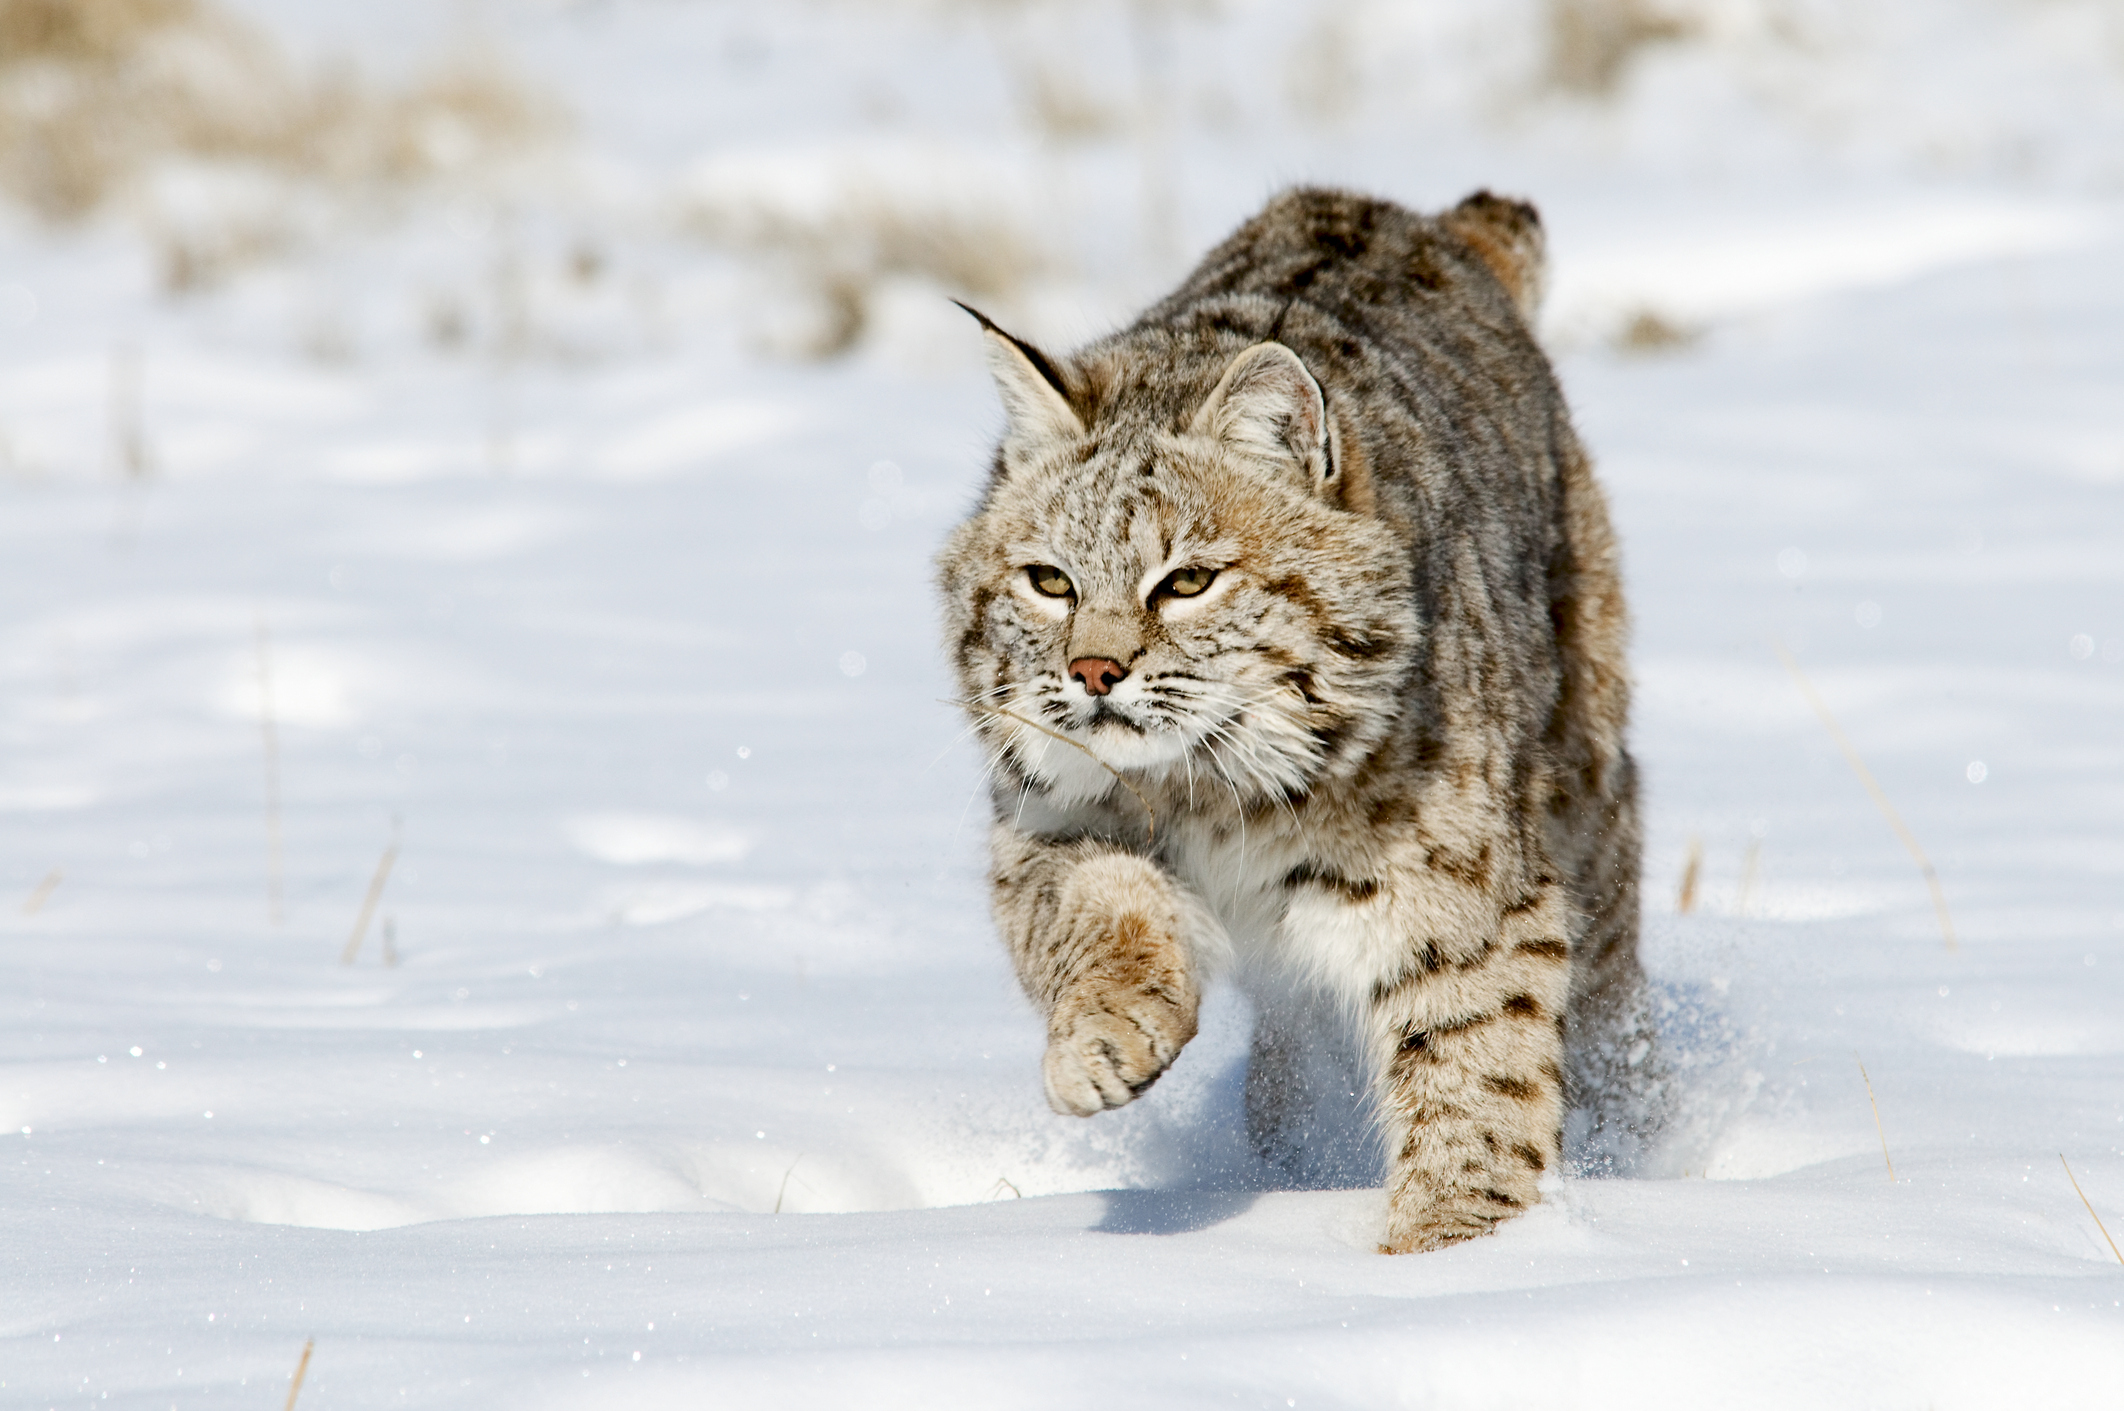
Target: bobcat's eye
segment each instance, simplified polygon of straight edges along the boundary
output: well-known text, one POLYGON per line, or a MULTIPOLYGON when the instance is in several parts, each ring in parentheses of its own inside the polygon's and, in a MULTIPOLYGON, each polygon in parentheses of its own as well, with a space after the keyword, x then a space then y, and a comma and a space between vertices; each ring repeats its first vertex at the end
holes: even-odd
POLYGON ((1212 568, 1193 567, 1180 569, 1166 577, 1155 592, 1154 597, 1168 596, 1186 598, 1197 596, 1206 591, 1217 575, 1217 570, 1212 568))
POLYGON ((1027 572, 1029 580, 1036 591, 1045 596, 1059 598, 1071 596, 1074 592, 1074 586, 1069 577, 1055 566, 1035 564, 1028 567, 1027 572))

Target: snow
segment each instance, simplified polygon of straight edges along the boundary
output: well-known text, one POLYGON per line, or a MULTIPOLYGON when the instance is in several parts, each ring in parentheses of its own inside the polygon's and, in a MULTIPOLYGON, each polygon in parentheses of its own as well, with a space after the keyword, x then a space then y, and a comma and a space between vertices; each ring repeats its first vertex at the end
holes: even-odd
MULTIPOLYGON (((303 1407, 1059 1406, 2114 1407, 2124 1380, 2124 1273, 2058 1160, 2124 1238, 2124 207, 2124 110, 2095 7, 1863 6, 1827 58, 1748 48, 1751 8, 1649 58, 1610 107, 1541 99, 1500 117, 1489 81, 1527 53, 1486 7, 1306 9, 1378 22, 1358 117, 1307 119, 1244 75, 1308 29, 1269 6, 1172 15, 1138 48, 1119 8, 1006 16, 848 4, 746 9, 641 3, 488 8, 485 34, 577 110, 575 144, 524 187, 431 196, 190 296, 157 292, 152 238, 115 213, 74 232, 0 224, 0 1133, 0 1408, 278 1405, 307 1338, 303 1407), (997 313, 1060 342, 1123 314, 1283 179, 1347 179, 1430 205, 1486 181, 1542 202, 1557 264, 1548 331, 1622 528, 1637 624, 1635 746, 1649 782, 1646 958, 1666 1003, 1686 1096, 1668 1143, 1627 1179, 1568 1178, 1493 1238, 1414 1258, 1374 1255, 1379 1192, 1269 1190, 1238 1129, 1244 1006, 1220 989, 1182 1062, 1138 1105, 1082 1122, 1045 1110, 1038 1029, 988 928, 976 762, 946 706, 927 560, 976 487, 998 416, 969 328, 919 276, 890 276, 852 353, 818 364, 774 352, 803 273, 700 243, 685 222, 707 172, 830 203, 876 151, 935 178, 924 208, 976 210, 985 191, 1045 263, 997 313), (1013 107, 1007 63, 1076 54, 1093 99, 1131 102, 1133 64, 1164 62, 1182 94, 1162 143, 1038 136, 1013 107), (1939 871, 1959 944, 1946 945, 1923 878, 1775 654, 1790 649, 1939 871), (1639 311, 1659 314, 1687 341, 1631 356, 1610 340, 1639 311), (128 476, 117 436, 133 356, 147 473, 128 476), (397 849, 354 964, 338 961, 390 848, 397 849), (1430 87, 1381 87, 1379 66, 1420 48, 1430 87), (455 352, 420 330, 451 299, 472 327, 455 352), (1144 179, 1169 176, 1175 229, 1145 224, 1144 179), (1695 912, 1674 901, 1692 838, 1704 857, 1695 912), (607 271, 577 279, 568 252, 595 246, 607 271)), ((435 6, 246 0, 291 50, 411 64, 450 39, 435 6)))

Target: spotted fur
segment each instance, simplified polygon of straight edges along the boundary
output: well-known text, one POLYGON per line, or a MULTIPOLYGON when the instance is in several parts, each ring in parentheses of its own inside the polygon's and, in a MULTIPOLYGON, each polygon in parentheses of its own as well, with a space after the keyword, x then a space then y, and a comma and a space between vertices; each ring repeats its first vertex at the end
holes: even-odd
POLYGON ((993 772, 993 910, 1024 986, 1047 1020, 1046 1094, 1057 1111, 1089 1115, 1140 1096, 1193 1035, 1202 983, 1229 967, 1257 1000, 1247 1125, 1263 1155, 1317 1179, 1323 1154, 1373 1145, 1387 1166, 1386 1251, 1424 1250, 1481 1233, 1537 1202, 1573 1102, 1612 1124, 1624 1092, 1655 1069, 1636 953, 1638 836, 1634 770, 1624 745, 1626 616, 1605 504, 1529 321, 1540 283, 1541 228, 1532 207, 1480 193, 1435 219, 1350 193, 1302 188, 1278 196, 1133 325, 1064 357, 1049 357, 982 319, 1009 422, 979 506, 940 555, 948 648, 993 772), (1069 672, 1085 658, 1120 663, 1127 675, 1101 695, 1069 672), (1319 1115, 1339 1103, 1367 1126, 1358 1142, 1319 1115), (1208 590, 1183 597, 1173 573, 1212 568, 1208 590))

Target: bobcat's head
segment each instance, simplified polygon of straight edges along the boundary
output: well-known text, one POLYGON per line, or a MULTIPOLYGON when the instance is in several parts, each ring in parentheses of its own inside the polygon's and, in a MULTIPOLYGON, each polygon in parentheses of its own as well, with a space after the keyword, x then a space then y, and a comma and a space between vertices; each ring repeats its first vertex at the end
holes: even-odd
POLYGON ((1318 382, 1291 348, 1263 341, 1235 353, 1176 348, 1170 366, 1059 369, 1040 352, 981 319, 1009 423, 983 504, 950 538, 940 560, 951 646, 961 687, 997 763, 1065 802, 1103 797, 1117 787, 1106 768, 1042 731, 1063 735, 1130 780, 1208 806, 1256 807, 1305 794, 1321 776, 1355 766, 1391 724, 1417 635, 1408 552, 1393 529, 1372 515, 1342 508, 1341 439, 1318 382))

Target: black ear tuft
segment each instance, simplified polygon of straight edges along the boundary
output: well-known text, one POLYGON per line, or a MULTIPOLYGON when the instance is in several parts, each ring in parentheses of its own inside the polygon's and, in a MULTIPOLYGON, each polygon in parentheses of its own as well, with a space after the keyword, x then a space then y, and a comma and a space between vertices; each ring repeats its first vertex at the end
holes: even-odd
POLYGON ((1323 387, 1322 392, 1322 407, 1327 433, 1322 450, 1322 465, 1320 477, 1323 486, 1333 481, 1339 471, 1340 453, 1340 439, 1332 399, 1323 387))
POLYGON ((961 300, 952 297, 948 300, 972 317, 984 331, 991 331, 1001 334, 1002 330, 982 312, 961 300))
POLYGON ((997 325, 982 312, 960 300, 952 297, 951 302, 975 319, 983 331, 1005 341, 1014 347, 1065 402, 1074 406, 1074 400, 1070 390, 1059 371, 1041 350, 997 325))

